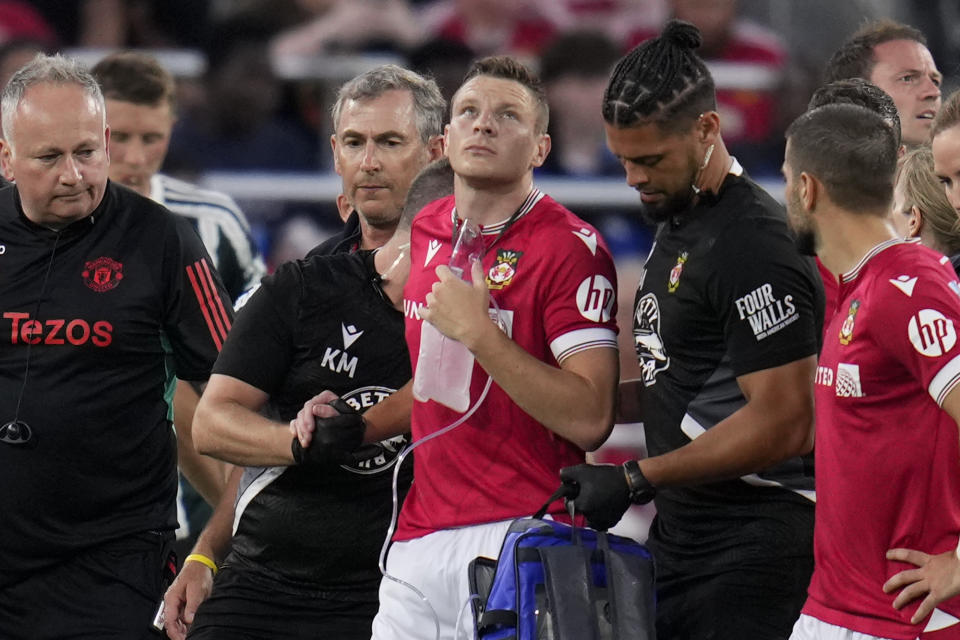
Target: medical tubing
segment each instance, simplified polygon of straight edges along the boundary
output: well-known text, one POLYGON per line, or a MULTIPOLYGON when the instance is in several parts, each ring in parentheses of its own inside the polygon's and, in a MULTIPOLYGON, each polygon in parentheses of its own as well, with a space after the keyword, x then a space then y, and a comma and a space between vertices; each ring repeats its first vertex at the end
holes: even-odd
MULTIPOLYGON (((426 605, 434 620, 436 635, 436 640, 440 640, 440 624, 439 617, 427 598, 419 589, 407 582, 388 573, 386 569, 386 555, 396 527, 399 507, 398 484, 399 471, 403 462, 409 453, 419 446, 433 439, 445 434, 464 423, 477 411, 485 399, 492 385, 493 377, 488 374, 486 382, 482 392, 475 403, 462 416, 452 423, 433 433, 428 435, 407 447, 398 455, 394 468, 392 484, 392 514, 389 528, 380 552, 379 561, 379 569, 384 578, 406 587, 413 591, 426 605)), ((497 325, 504 330, 504 326, 500 315, 500 308, 492 296, 490 300, 496 313, 497 325)), ((476 596, 470 595, 458 615, 456 625, 459 627, 461 617, 466 605, 476 596)), ((456 627, 453 632, 459 633, 456 627)))

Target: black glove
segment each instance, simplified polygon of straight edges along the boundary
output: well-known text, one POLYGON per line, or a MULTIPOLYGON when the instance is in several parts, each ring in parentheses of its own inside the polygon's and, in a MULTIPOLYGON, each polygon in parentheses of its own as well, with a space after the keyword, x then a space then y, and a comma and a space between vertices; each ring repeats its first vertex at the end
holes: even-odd
POLYGON ((315 417, 316 428, 309 446, 303 449, 298 438, 294 437, 291 445, 293 456, 297 464, 316 464, 325 465, 346 464, 353 460, 351 453, 362 444, 365 430, 365 423, 361 414, 340 398, 327 403, 338 411, 339 415, 327 418, 315 417))
POLYGON ((581 464, 576 466, 561 468, 560 477, 563 483, 572 487, 575 493, 572 499, 576 511, 585 516, 590 527, 603 532, 618 523, 631 503, 630 492, 624 470, 622 466, 605 464, 601 465, 581 464))

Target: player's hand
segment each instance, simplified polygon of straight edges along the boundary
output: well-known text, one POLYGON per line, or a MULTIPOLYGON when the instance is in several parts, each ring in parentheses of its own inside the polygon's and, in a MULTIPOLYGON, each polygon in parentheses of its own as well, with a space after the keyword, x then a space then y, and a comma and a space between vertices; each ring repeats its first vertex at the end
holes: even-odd
POLYGON ((295 436, 300 442, 303 448, 309 447, 316 427, 316 418, 323 418, 336 416, 340 413, 328 403, 338 399, 337 395, 331 391, 325 390, 307 401, 290 424, 291 435, 295 436))
POLYGON ((213 573, 210 568, 199 562, 185 562, 179 573, 164 595, 164 628, 170 640, 184 640, 199 606, 210 594, 213 584, 213 573))
POLYGON ((931 555, 915 550, 898 548, 887 551, 886 558, 914 565, 918 568, 904 570, 891 577, 883 586, 884 592, 889 594, 901 589, 893 603, 895 609, 901 609, 909 603, 921 597, 926 596, 911 619, 911 624, 917 624, 926 618, 940 602, 960 594, 960 561, 953 550, 937 555, 931 555))
POLYGON ((436 274, 439 279, 425 298, 426 305, 419 312, 422 319, 429 322, 444 335, 460 342, 472 350, 480 335, 493 324, 489 315, 489 293, 481 264, 477 261, 472 264, 471 283, 463 282, 447 265, 441 265, 436 268, 436 274))
POLYGON ((299 437, 294 437, 291 444, 291 449, 296 464, 317 464, 321 465, 344 464, 352 460, 351 453, 362 445, 366 426, 361 414, 340 398, 328 402, 328 406, 336 410, 335 416, 327 417, 314 417, 314 430, 309 446, 303 447, 299 437))
POLYGON ((560 472, 560 478, 563 483, 572 487, 574 494, 572 499, 575 509, 585 516, 590 527, 604 531, 617 524, 630 505, 630 493, 623 467, 616 465, 605 464, 599 465, 581 464, 575 466, 562 468, 560 472))

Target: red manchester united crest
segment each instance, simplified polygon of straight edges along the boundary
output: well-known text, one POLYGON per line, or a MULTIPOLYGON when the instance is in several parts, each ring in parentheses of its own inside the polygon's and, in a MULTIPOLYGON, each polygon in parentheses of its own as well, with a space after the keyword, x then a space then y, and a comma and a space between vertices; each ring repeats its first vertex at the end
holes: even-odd
POLYGON ((91 289, 97 292, 105 292, 116 287, 123 278, 122 268, 122 264, 108 257, 101 257, 86 263, 81 275, 84 279, 85 284, 91 289))

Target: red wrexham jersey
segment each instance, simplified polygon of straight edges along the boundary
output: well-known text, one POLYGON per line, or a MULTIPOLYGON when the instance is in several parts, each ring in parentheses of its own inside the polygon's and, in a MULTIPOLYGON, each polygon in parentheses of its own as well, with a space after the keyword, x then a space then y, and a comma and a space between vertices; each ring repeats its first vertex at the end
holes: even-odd
MULTIPOLYGON (((574 353, 593 348, 616 348, 616 276, 610 252, 595 229, 534 188, 521 210, 521 216, 500 236, 504 223, 482 229, 488 246, 482 262, 490 292, 499 307, 509 336, 530 354, 553 367, 574 353)), ((412 539, 436 530, 531 515, 559 485, 559 468, 584 461, 584 454, 578 447, 547 429, 525 414, 495 382, 478 410, 465 424, 415 450, 414 484, 401 511, 396 540, 412 539)), ((435 267, 449 262, 455 212, 453 196, 428 205, 414 220, 411 241, 411 272, 405 291, 406 334, 414 370, 420 346, 421 321, 418 312, 436 279, 435 267)), ((413 401, 412 434, 416 441, 463 416, 438 403, 413 401)), ((475 364, 471 384, 471 403, 479 399, 488 374, 475 364)))
MULTIPOLYGON (((935 554, 955 549, 960 531, 960 456, 957 424, 939 406, 960 380, 960 288, 947 258, 914 242, 891 240, 876 247, 850 272, 841 278, 837 310, 827 330, 816 380, 816 483, 815 568, 804 612, 826 622, 871 635, 894 639, 915 639, 925 627, 908 623, 920 600, 898 612, 891 606, 895 596, 882 593, 883 582, 908 565, 885 560, 885 550, 901 546, 935 554)), ((955 598, 939 608, 960 616, 960 602, 955 598)))

